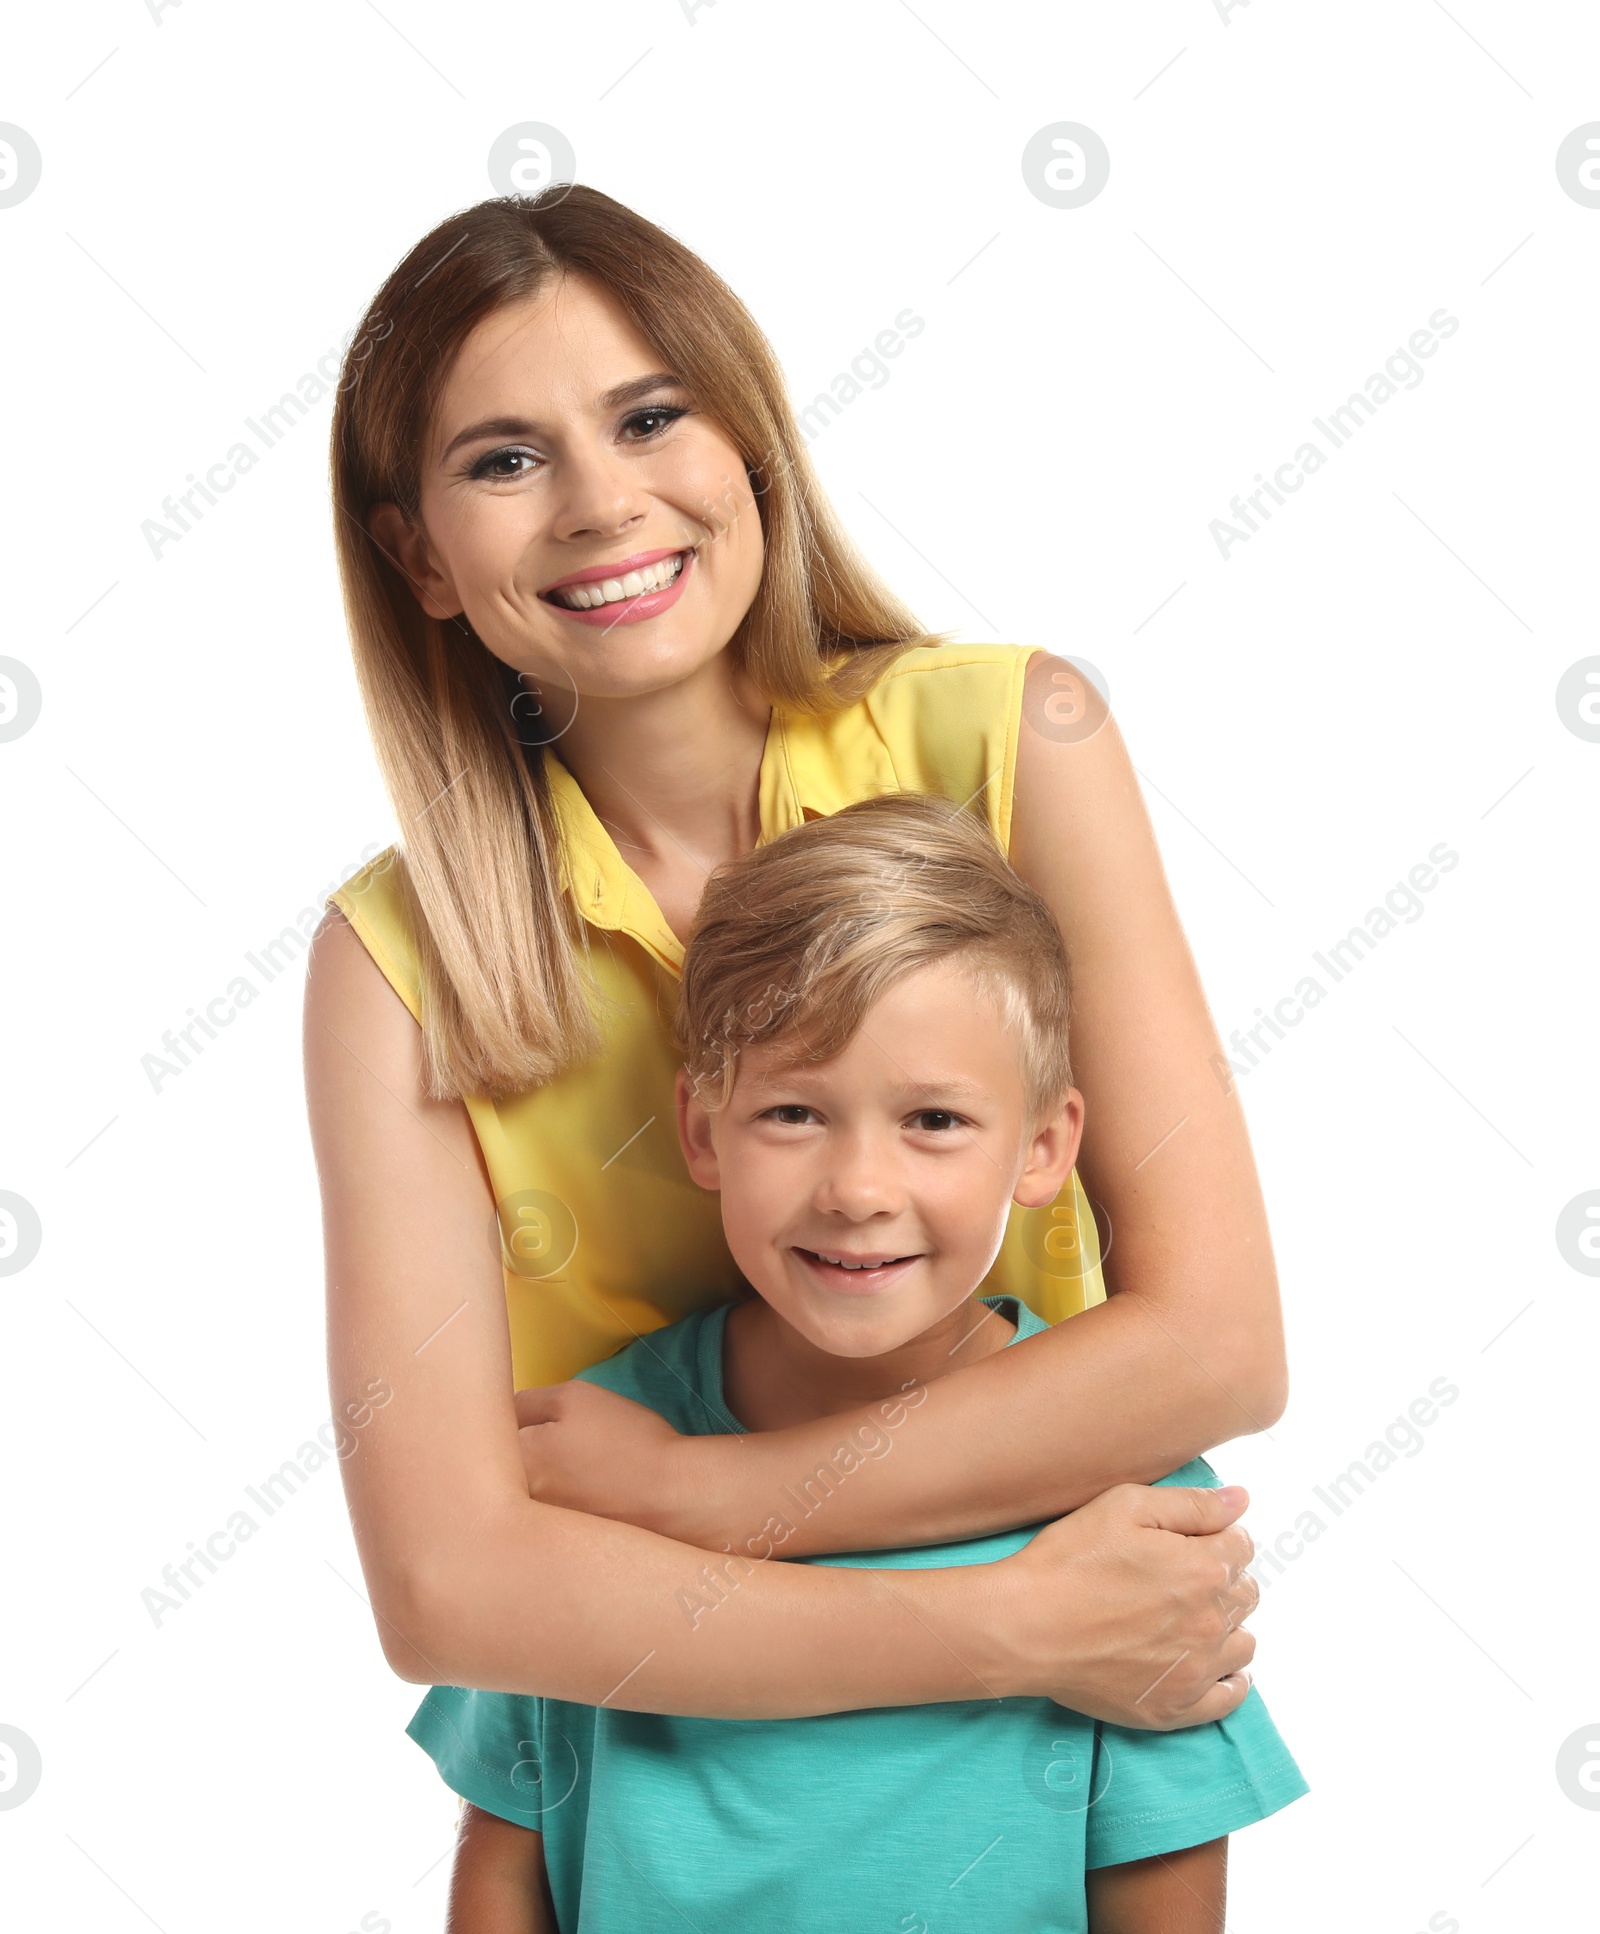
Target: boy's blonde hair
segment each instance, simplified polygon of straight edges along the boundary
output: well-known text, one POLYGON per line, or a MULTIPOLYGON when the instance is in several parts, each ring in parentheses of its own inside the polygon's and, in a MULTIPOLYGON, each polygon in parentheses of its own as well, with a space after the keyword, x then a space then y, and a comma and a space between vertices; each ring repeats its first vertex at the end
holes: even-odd
POLYGON ((1064 941, 1045 901, 1014 871, 983 821, 940 797, 907 793, 876 796, 786 832, 715 874, 707 886, 684 965, 675 1036, 697 1095, 712 1110, 727 1105, 740 1051, 748 1046, 793 1040, 795 1063, 827 1061, 848 1046, 871 1004, 904 976, 942 960, 958 958, 1015 1033, 1028 1105, 1035 1122, 1051 1113, 1071 1086, 1068 1040, 1070 981, 1064 941))

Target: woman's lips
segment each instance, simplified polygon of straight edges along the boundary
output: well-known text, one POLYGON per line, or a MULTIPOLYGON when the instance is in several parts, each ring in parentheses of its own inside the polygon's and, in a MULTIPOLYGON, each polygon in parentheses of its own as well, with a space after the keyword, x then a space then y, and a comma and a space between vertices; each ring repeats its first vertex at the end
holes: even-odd
POLYGON ((920 1255, 901 1256, 867 1268, 846 1268, 826 1260, 818 1253, 796 1246, 792 1251, 817 1281, 835 1293, 861 1295, 881 1292, 896 1285, 915 1263, 923 1259, 920 1255))
POLYGON ((541 599, 549 609, 569 620, 606 630, 616 625, 641 622, 661 614, 677 601, 696 566, 698 552, 692 548, 684 551, 682 567, 674 581, 660 590, 643 592, 635 596, 587 610, 572 609, 546 596, 541 599))

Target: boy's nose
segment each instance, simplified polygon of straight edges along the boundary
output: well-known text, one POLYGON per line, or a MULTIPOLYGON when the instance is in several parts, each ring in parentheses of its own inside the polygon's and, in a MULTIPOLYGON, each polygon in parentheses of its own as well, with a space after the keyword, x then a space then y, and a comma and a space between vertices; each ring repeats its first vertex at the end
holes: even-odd
POLYGON ((815 1198, 817 1208, 859 1221, 878 1214, 895 1214, 903 1205, 904 1194, 898 1178, 897 1165, 889 1151, 858 1141, 850 1147, 840 1149, 819 1183, 815 1198))

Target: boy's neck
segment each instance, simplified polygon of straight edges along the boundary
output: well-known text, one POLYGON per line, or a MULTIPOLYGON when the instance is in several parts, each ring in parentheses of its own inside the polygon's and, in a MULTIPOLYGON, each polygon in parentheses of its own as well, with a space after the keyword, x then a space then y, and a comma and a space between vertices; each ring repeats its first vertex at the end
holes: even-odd
POLYGON ((929 1382, 1005 1348, 1017 1330, 1009 1318, 973 1296, 940 1322, 892 1352, 861 1358, 835 1356, 818 1348, 758 1297, 735 1305, 728 1313, 724 1335, 724 1398, 729 1411, 750 1431, 782 1429, 902 1395, 908 1385, 929 1382))

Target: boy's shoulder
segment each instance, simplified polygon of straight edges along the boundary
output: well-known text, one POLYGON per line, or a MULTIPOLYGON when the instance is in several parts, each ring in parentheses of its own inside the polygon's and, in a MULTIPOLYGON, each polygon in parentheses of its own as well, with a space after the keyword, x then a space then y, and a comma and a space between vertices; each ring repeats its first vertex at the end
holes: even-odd
POLYGON ((1018 1342, 1052 1327, 1050 1323, 1035 1312, 1019 1297, 1007 1293, 991 1294, 980 1296, 981 1301, 995 1308, 1014 1325, 1015 1333, 1011 1341, 1018 1342))
POLYGON ((590 1381, 653 1410, 684 1435, 739 1433, 740 1428, 722 1402, 722 1346, 728 1303, 696 1311, 665 1327, 638 1337, 613 1355, 576 1373, 581 1380, 590 1381))

